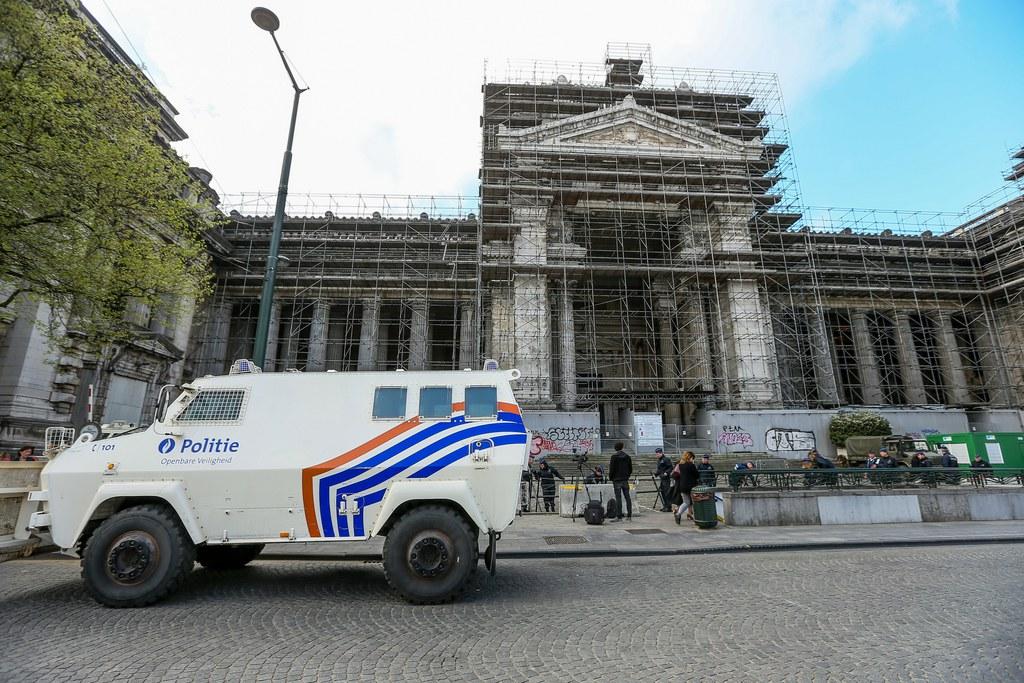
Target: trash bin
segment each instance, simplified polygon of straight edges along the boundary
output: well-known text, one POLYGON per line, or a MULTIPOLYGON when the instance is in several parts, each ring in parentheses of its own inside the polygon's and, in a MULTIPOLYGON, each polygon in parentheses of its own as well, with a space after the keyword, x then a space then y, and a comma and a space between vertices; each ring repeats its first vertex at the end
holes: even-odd
POLYGON ((697 486, 691 490, 691 497, 693 505, 693 513, 695 524, 702 529, 709 529, 717 527, 717 509, 715 499, 715 488, 710 486, 697 486))

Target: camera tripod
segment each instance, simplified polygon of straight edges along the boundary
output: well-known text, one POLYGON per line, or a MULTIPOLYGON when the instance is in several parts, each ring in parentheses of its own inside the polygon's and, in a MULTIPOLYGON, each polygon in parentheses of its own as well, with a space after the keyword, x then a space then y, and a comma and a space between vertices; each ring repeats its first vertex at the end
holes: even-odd
MULTIPOLYGON (((577 457, 576 448, 573 448, 573 459, 577 467, 578 473, 578 478, 574 483, 574 491, 571 512, 571 518, 573 525, 577 516, 577 510, 578 492, 580 484, 579 482, 583 482, 583 486, 586 487, 585 478, 583 475, 583 464, 588 460, 589 450, 578 456, 577 457)), ((588 503, 590 500, 590 494, 587 488, 588 503)))

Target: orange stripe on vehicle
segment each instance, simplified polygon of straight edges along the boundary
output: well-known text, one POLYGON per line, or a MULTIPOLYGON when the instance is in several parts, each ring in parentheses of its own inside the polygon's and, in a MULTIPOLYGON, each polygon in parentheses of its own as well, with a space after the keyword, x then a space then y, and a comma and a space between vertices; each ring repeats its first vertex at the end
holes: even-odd
POLYGON ((520 410, 518 405, 512 403, 498 402, 498 407, 499 411, 508 412, 516 414, 520 414, 520 410))
POLYGON ((464 410, 465 404, 464 402, 457 402, 452 404, 452 408, 453 412, 462 411, 464 410))
POLYGON ((406 421, 351 450, 332 459, 309 467, 302 470, 302 493, 305 509, 305 514, 308 530, 311 537, 320 537, 320 532, 315 507, 313 493, 313 479, 317 476, 353 460, 420 424, 420 417, 413 417, 406 421))

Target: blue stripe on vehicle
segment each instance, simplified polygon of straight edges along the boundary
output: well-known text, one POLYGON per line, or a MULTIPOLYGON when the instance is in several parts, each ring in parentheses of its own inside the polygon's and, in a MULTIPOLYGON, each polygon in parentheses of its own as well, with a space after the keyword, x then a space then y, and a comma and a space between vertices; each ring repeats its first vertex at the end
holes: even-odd
MULTIPOLYGON (((426 467, 412 474, 408 478, 425 478, 435 474, 453 463, 467 456, 473 450, 472 446, 463 445, 454 449, 426 467)), ((353 515, 353 537, 361 537, 365 536, 364 517, 366 508, 380 502, 385 496, 387 489, 383 488, 357 499, 359 511, 353 515)), ((527 438, 525 433, 516 434, 500 435, 488 440, 493 447, 507 445, 525 445, 527 438)), ((348 526, 346 516, 338 515, 338 530, 344 529, 347 533, 348 526)))
MULTIPOLYGON (((409 476, 409 478, 425 478, 434 474, 468 454, 468 452, 460 452, 456 451, 442 457, 409 476)), ((490 440, 494 447, 508 445, 525 444, 527 440, 525 434, 517 434, 497 436, 490 440)))
MULTIPOLYGON (((320 514, 325 537, 334 535, 331 521, 337 514, 336 505, 332 505, 332 501, 338 501, 340 495, 361 492, 392 479, 403 471, 434 454, 445 447, 461 440, 487 434, 505 433, 513 429, 520 439, 517 443, 525 443, 526 434, 520 420, 518 424, 507 421, 485 423, 470 427, 463 425, 463 429, 433 443, 417 451, 366 479, 339 489, 332 496, 330 490, 334 482, 345 480, 335 475, 320 478, 317 483, 321 505, 320 514)), ((365 470, 365 464, 353 468, 357 473, 365 470)), ((339 525, 339 536, 343 528, 339 525)))

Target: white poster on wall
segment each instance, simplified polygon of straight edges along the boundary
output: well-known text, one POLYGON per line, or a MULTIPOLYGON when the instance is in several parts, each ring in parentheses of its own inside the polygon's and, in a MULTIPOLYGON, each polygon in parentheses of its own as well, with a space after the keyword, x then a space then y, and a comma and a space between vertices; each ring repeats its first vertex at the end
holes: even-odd
POLYGON ((990 464, 1004 464, 1003 455, 1001 449, 1001 445, 998 443, 987 443, 985 444, 987 459, 990 464))
POLYGON ((963 465, 970 464, 971 458, 968 449, 967 444, 949 443, 944 444, 953 456, 957 458, 958 465, 963 465))
POLYGON ((644 413, 636 412, 634 416, 634 422, 637 451, 651 451, 655 448, 664 446, 664 437, 661 413, 644 413))

